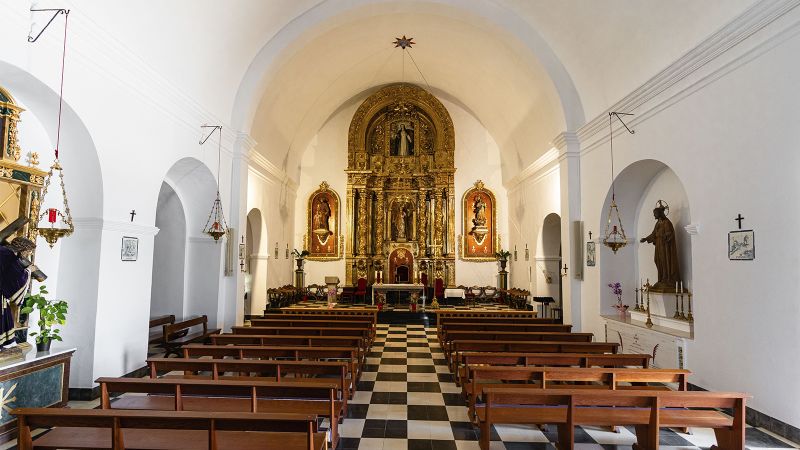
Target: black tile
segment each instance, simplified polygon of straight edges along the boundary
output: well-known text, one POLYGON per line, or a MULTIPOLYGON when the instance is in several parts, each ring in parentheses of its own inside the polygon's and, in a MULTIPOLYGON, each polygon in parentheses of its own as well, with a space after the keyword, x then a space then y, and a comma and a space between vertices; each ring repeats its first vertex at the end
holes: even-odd
POLYGON ((373 392, 370 400, 370 404, 390 404, 390 392, 373 392))
POLYGON ((360 391, 373 391, 375 382, 371 381, 359 381, 357 384, 357 389, 360 391))
POLYGON ((617 445, 609 444, 601 444, 601 447, 605 450, 633 450, 632 446, 617 445))
POLYGON ((407 382, 407 392, 430 392, 437 393, 441 392, 440 386, 438 382, 407 382))
POLYGON ((364 427, 361 436, 363 438, 384 438, 386 431, 386 420, 366 419, 364 427))
POLYGON ((460 394, 456 393, 443 393, 442 395, 446 406, 465 406, 465 401, 464 397, 460 394))
POLYGON ((473 441, 477 440, 476 428, 472 426, 472 424, 468 422, 450 422, 451 427, 455 440, 468 440, 473 441))
POLYGON ((446 366, 448 365, 448 361, 445 359, 434 358, 433 361, 435 365, 439 365, 446 366))
POLYGON ((406 330, 402 329, 389 329, 388 332, 388 334, 402 334, 406 333, 406 330))
POLYGON ((390 337, 386 339, 386 342, 394 342, 396 343, 405 342, 408 340, 405 338, 394 337, 390 337))
POLYGON ((339 443, 337 448, 344 450, 357 450, 359 446, 360 442, 360 438, 340 438, 339 443))
POLYGON ((507 450, 551 450, 555 448, 554 446, 548 443, 524 442, 512 442, 504 441, 503 443, 506 449, 507 450))
POLYGON ((347 413, 346 418, 359 419, 366 419, 367 414, 369 405, 367 404, 360 404, 348 403, 347 409, 347 413))
POLYGON ((405 373, 381 372, 377 373, 376 381, 407 381, 407 374, 405 373))
POLYGON ((760 447, 783 448, 791 448, 790 446, 759 429, 750 427, 745 429, 746 437, 746 447, 760 447))
POLYGON ((407 359, 405 358, 381 358, 380 363, 382 365, 403 365, 407 364, 407 359))
POLYGON ((454 378, 452 374, 448 373, 438 373, 437 376, 439 382, 454 382, 454 378))
MULTIPOLYGON (((501 439, 494 426, 492 426, 491 429, 491 441, 501 441, 501 439)), ((475 433, 478 440, 480 440, 481 434, 481 430, 477 428, 475 433)), ((551 442, 553 441, 551 438, 551 442)))
POLYGON ((364 364, 362 368, 363 372, 378 372, 378 370, 379 366, 374 364, 364 364))
POLYGON ((423 439, 408 439, 408 450, 431 450, 431 441, 423 439))
MULTIPOLYGON (((675 432, 671 430, 665 429, 660 429, 659 440, 660 445, 671 446, 688 446, 692 448, 693 444, 682 437, 675 432)), ((579 428, 576 428, 576 432, 579 428)), ((577 439, 577 432, 576 434, 576 439, 577 439)), ((576 440, 576 444, 578 441, 576 440)))
POLYGON ((410 365, 406 367, 408 373, 436 373, 434 365, 410 365))
POLYGON ((366 356, 372 358, 380 358, 383 352, 370 351, 366 356))
POLYGON ((456 450, 457 448, 455 441, 439 440, 431 440, 431 450, 456 450))
POLYGON ((407 414, 408 420, 418 420, 441 421, 448 421, 449 419, 447 413, 446 408, 442 406, 420 405, 408 405, 407 410, 407 414))

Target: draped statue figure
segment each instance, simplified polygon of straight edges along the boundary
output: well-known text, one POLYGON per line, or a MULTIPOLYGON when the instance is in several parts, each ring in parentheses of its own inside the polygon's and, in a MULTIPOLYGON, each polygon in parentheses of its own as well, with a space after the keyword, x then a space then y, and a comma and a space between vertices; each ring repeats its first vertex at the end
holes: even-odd
POLYGON ((35 269, 35 267, 26 268, 20 261, 20 256, 25 256, 35 248, 35 243, 25 238, 17 237, 8 246, 0 246, 0 348, 9 348, 17 345, 15 334, 15 319, 13 311, 23 302, 31 276, 31 268, 35 269))
POLYGON ((670 292, 674 292, 675 287, 675 283, 681 281, 678 256, 676 236, 673 224, 666 216, 664 207, 658 206, 653 211, 656 222, 655 226, 651 234, 641 239, 640 242, 645 243, 645 242, 654 244, 655 248, 654 259, 658 274, 658 280, 652 287, 653 291, 670 292))

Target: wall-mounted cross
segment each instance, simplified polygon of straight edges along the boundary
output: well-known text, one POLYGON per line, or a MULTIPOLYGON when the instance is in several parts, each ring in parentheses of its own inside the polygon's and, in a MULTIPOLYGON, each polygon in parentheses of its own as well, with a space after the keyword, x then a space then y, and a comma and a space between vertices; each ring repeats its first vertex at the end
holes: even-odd
POLYGON ((131 218, 131 222, 135 221, 134 220, 134 218, 137 213, 136 214, 135 210, 133 210, 130 212, 131 218))
POLYGON ((738 222, 738 227, 741 231, 742 227, 742 222, 744 219, 744 217, 739 213, 737 217, 734 220, 738 222))

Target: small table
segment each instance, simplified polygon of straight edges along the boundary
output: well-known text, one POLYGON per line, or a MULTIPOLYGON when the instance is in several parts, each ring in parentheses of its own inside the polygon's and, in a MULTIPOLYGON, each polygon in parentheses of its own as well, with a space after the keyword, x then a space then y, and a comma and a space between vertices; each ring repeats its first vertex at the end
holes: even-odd
MULTIPOLYGON (((371 301, 373 306, 374 304, 376 291, 379 292, 385 292, 394 291, 405 292, 418 291, 422 293, 424 289, 424 285, 420 284, 373 284, 372 287, 372 297, 371 301)), ((422 298, 423 303, 422 307, 425 308, 425 299, 423 295, 422 298)))

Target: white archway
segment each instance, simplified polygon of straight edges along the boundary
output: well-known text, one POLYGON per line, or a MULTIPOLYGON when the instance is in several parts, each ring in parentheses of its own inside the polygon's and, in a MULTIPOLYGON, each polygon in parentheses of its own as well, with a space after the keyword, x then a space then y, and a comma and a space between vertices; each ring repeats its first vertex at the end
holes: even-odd
POLYGON ((168 183, 164 182, 159 193, 156 215, 156 226, 160 232, 155 236, 154 243, 151 294, 150 317, 154 317, 173 314, 180 320, 184 314, 185 294, 186 246, 186 217, 183 205, 176 192, 168 183))
POLYGON ((557 302, 550 306, 561 306, 562 288, 562 279, 560 272, 562 257, 561 250, 562 246, 561 239, 561 216, 556 213, 550 213, 544 218, 538 238, 535 257, 537 270, 536 296, 551 297, 557 302))
POLYGON ((245 315, 256 315, 261 313, 266 305, 266 291, 268 284, 267 258, 269 241, 265 224, 261 211, 257 208, 252 208, 247 215, 246 252, 248 268, 245 285, 245 291, 248 295, 245 304, 245 315))

